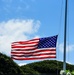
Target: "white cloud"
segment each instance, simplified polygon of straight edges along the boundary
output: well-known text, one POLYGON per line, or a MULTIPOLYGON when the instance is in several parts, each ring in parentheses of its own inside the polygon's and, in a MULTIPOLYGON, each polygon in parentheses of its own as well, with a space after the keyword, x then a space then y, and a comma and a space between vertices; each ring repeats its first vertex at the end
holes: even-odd
MULTIPOLYGON (((40 25, 40 21, 35 21, 31 19, 26 20, 22 20, 16 19, 17 20, 13 19, 11 20, 10 20, 6 22, 1 22, 0 25, 0 52, 2 52, 8 55, 10 55, 11 47, 11 42, 16 41, 22 40, 26 40, 31 36, 29 35, 33 35, 38 31, 40 25)), ((34 37, 35 37, 36 36, 34 36, 34 37)))
POLYGON ((20 63, 17 65, 22 66, 28 64, 26 63, 20 63))
MULTIPOLYGON (((73 50, 74 49, 74 45, 73 44, 71 45, 72 44, 66 46, 66 51, 68 52, 73 50)), ((58 45, 58 49, 62 52, 64 51, 64 47, 63 43, 62 43, 58 45)))

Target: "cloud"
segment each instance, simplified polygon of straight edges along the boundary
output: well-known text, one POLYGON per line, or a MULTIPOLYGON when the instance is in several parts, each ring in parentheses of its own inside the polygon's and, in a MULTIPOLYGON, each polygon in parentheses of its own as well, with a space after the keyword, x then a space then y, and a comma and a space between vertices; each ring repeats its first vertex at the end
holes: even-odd
MULTIPOLYGON (((74 49, 74 45, 72 44, 66 46, 66 51, 69 52, 73 50, 74 49)), ((62 52, 64 51, 64 47, 63 43, 62 43, 58 45, 58 49, 62 52)))
POLYGON ((22 66, 28 64, 26 63, 20 63, 17 65, 22 66))
POLYGON ((8 21, 4 22, 6 21, 0 23, 0 52, 4 53, 8 55, 10 55, 11 47, 11 42, 16 41, 22 40, 26 40, 30 38, 31 38, 31 34, 34 38, 35 37, 38 35, 34 36, 35 34, 38 30, 40 26, 40 21, 35 21, 31 19, 23 20, 17 19, 13 19, 8 21))

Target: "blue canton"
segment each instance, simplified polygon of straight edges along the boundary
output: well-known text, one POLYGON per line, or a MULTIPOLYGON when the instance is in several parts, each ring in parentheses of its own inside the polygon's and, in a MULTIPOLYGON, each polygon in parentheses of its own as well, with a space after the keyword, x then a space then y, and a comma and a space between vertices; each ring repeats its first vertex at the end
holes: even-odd
POLYGON ((49 48, 56 47, 57 35, 55 36, 43 38, 40 38, 38 46, 38 48, 49 48))

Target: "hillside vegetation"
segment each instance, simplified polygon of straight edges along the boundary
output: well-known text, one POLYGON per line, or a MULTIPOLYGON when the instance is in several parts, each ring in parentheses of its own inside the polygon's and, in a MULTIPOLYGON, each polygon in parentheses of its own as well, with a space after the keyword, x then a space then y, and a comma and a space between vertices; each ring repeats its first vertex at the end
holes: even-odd
POLYGON ((12 60, 11 59, 11 58, 1 53, 0 54, 0 75, 24 75, 23 71, 22 71, 18 65, 12 60))
MULTIPOLYGON (((44 61, 43 61, 32 63, 22 66, 21 67, 21 68, 25 74, 26 73, 37 74, 44 75, 42 74, 46 75, 44 74, 49 75, 59 75, 60 74, 60 70, 62 70, 63 64, 62 62, 54 60, 46 60, 44 61)), ((67 64, 67 70, 71 70, 70 71, 74 70, 74 65, 67 64)))
MULTIPOLYGON (((31 63, 23 66, 19 66, 9 57, 4 54, 0 53, 0 75, 59 75, 60 71, 61 70, 62 70, 63 65, 62 67, 63 63, 61 61, 51 60, 46 60, 38 62, 31 63)), ((73 71, 74 69, 74 65, 68 64, 67 65, 67 70, 73 71)))

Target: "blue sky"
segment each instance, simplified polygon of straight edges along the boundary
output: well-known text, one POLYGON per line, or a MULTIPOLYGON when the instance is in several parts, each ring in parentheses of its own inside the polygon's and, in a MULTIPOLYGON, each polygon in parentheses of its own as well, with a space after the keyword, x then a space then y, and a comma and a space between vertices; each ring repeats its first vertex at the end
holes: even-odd
MULTIPOLYGON (((57 49, 57 58, 52 60, 58 60, 62 61, 63 59, 63 45, 64 29, 64 12, 65 0, 0 0, 0 52, 1 52, 9 56, 10 56, 11 46, 11 42, 16 41, 22 40, 26 40, 31 39, 37 37, 44 37, 53 36, 58 34, 57 49)), ((68 22, 67 39, 67 56, 66 61, 69 63, 74 64, 74 58, 73 60, 74 50, 74 38, 73 34, 74 28, 73 30, 74 26, 74 0, 69 0, 68 3, 68 22)), ((38 60, 34 61, 15 61, 16 63, 21 64, 30 63, 38 61, 39 61, 41 60, 38 60)))

